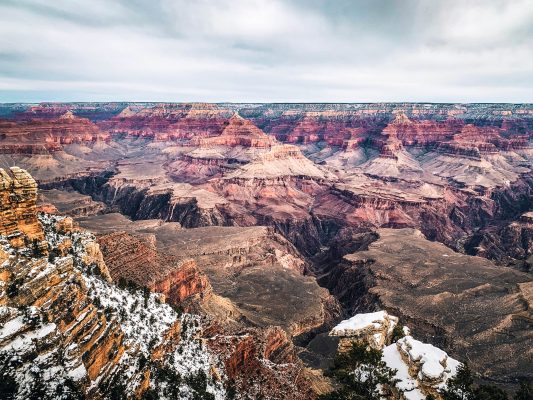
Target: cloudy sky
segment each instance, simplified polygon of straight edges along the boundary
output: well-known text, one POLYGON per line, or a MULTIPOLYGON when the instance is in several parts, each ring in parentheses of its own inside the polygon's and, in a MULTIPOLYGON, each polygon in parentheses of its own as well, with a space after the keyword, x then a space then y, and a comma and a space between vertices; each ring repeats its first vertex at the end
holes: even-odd
POLYGON ((450 102, 533 102, 533 0, 172 0, 0 0, 0 102, 69 101, 163 101, 314 102, 417 101, 450 102))

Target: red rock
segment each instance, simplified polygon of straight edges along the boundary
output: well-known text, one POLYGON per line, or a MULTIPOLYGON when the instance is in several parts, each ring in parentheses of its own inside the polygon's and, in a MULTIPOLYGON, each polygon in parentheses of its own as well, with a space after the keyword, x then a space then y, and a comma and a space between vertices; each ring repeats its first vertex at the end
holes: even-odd
POLYGON ((264 148, 270 147, 276 143, 275 139, 267 135, 253 124, 252 122, 241 117, 237 114, 236 114, 230 118, 228 122, 224 124, 225 126, 221 134, 217 136, 211 136, 203 138, 194 138, 190 141, 192 146, 208 147, 213 146, 226 146, 233 147, 238 146, 264 148))
POLYGON ((90 143, 98 141, 110 141, 110 135, 102 131, 93 123, 89 119, 77 117, 70 111, 68 111, 56 118, 40 119, 33 119, 25 121, 13 122, 0 122, 0 152, 32 154, 50 151, 57 151, 62 149, 66 145, 74 143, 90 143))
POLYGON ((105 262, 109 269, 112 278, 116 283, 121 279, 133 282, 140 286, 149 288, 154 291, 164 294, 168 302, 172 304, 178 304, 195 295, 205 298, 211 295, 212 289, 206 276, 200 272, 193 260, 180 260, 167 254, 162 254, 157 251, 154 243, 150 243, 150 240, 154 241, 156 237, 149 237, 143 240, 125 232, 118 232, 100 236, 98 239, 105 262))

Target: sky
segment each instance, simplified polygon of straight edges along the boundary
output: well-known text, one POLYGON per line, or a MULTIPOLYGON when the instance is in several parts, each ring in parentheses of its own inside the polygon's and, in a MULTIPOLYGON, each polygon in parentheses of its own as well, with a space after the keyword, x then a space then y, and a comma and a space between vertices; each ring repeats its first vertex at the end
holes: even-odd
POLYGON ((533 0, 200 0, 0 0, 0 102, 81 101, 326 102, 369 102, 392 101, 456 102, 533 102, 533 0))

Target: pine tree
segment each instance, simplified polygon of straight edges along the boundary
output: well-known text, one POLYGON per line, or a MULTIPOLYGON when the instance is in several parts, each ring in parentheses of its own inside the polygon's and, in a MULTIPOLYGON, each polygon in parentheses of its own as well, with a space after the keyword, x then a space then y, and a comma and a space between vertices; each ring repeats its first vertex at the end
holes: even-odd
POLYGON ((498 387, 494 385, 479 385, 474 391, 474 400, 507 400, 508 398, 507 394, 503 390, 498 387))
POLYGON ((382 359, 382 351, 371 348, 365 344, 360 342, 354 342, 350 350, 337 356, 335 360, 334 365, 330 373, 343 387, 338 390, 320 397, 320 400, 378 400, 382 398, 381 387, 390 387, 396 383, 395 376, 396 371, 388 367, 382 359))
POLYGON ((519 388, 514 397, 514 400, 533 400, 533 386, 531 382, 529 381, 522 381, 519 388))
POLYGON ((447 388, 442 390, 441 394, 444 400, 470 400, 474 399, 474 395, 472 386, 474 382, 471 370, 466 363, 462 364, 458 367, 456 375, 448 380, 447 384, 447 388))

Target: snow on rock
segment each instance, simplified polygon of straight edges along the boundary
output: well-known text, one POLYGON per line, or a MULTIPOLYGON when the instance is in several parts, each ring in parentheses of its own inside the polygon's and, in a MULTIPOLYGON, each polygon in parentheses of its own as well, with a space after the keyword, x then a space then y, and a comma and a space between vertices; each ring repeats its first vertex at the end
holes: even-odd
POLYGON ((382 358, 388 367, 396 370, 395 378, 399 380, 395 387, 403 393, 403 397, 408 400, 424 400, 429 393, 439 399, 438 390, 444 388, 448 380, 456 374, 456 370, 460 363, 447 355, 444 351, 430 344, 423 343, 410 336, 405 336, 396 342, 384 348, 382 358))
MULTIPOLYGON (((372 313, 358 314, 351 318, 341 322, 331 330, 330 336, 337 336, 351 340, 356 339, 364 341, 374 348, 381 349, 390 338, 395 327, 398 323, 398 318, 388 314, 385 310, 372 313)), ((341 338, 340 346, 343 347, 347 344, 341 338)))
POLYGON ((383 360, 389 368, 396 369, 397 371, 395 377, 399 382, 395 385, 399 390, 403 392, 404 397, 408 400, 424 400, 426 396, 421 391, 419 388, 419 384, 416 378, 411 377, 408 366, 402 358, 397 346, 395 343, 388 346, 383 349, 383 360))
POLYGON ((163 338, 163 333, 167 331, 176 321, 178 317, 177 313, 168 305, 160 302, 158 295, 146 293, 146 298, 140 290, 132 294, 126 290, 117 287, 97 277, 84 275, 85 282, 89 290, 89 297, 99 302, 103 308, 109 310, 118 317, 121 327, 125 334, 127 344, 136 345, 145 355, 149 354, 149 344, 157 345, 163 338))
MULTIPOLYGON (((147 357, 151 357, 151 351, 162 343, 166 333, 176 324, 181 325, 181 339, 176 350, 166 356, 163 363, 184 378, 203 373, 209 378, 212 370, 215 366, 222 368, 217 358, 209 352, 203 342, 196 338, 201 329, 200 317, 189 314, 178 315, 169 305, 160 302, 160 295, 139 290, 133 293, 110 284, 98 277, 90 276, 84 276, 89 292, 89 297, 100 303, 103 308, 111 311, 118 319, 125 336, 125 342, 130 348, 139 350, 147 357)), ((225 398, 225 391, 221 382, 211 379, 207 379, 207 391, 215 396, 215 400, 221 400, 225 398)), ((186 400, 194 398, 194 394, 185 382, 179 386, 180 399, 186 400)), ((121 363, 126 369, 133 363, 130 355, 126 354, 121 363)), ((167 398, 163 393, 159 393, 159 398, 163 399, 167 398)))
POLYGON ((404 326, 402 331, 405 336, 396 342, 386 346, 392 339, 392 334, 399 321, 397 317, 390 315, 385 311, 373 312, 375 313, 358 314, 351 318, 343 321, 333 328, 329 335, 341 337, 338 350, 342 352, 348 350, 354 340, 366 343, 372 347, 383 351, 382 359, 389 368, 396 370, 396 388, 406 400, 424 400, 428 394, 432 394, 438 398, 438 390, 444 388, 448 380, 455 375, 460 362, 448 356, 446 352, 430 344, 423 343, 410 336, 410 329, 404 326))
POLYGON ((7 377, 14 382, 13 398, 22 400, 42 389, 46 394, 43 398, 69 399, 78 391, 91 398, 107 398, 114 385, 118 385, 128 397, 137 398, 148 388, 159 390, 158 399, 175 398, 164 393, 165 381, 160 387, 154 386, 153 374, 164 367, 176 375, 180 399, 191 400, 209 393, 217 400, 225 399, 223 364, 199 338, 203 328, 199 316, 180 313, 161 301, 162 296, 145 289, 121 289, 112 283, 94 236, 88 232, 77 229, 68 218, 41 214, 38 218, 43 227, 48 252, 41 252, 31 247, 14 247, 0 234, 0 368, 7 372, 7 377))
POLYGON ((442 385, 451 377, 455 375, 457 367, 460 365, 460 362, 448 356, 446 352, 430 344, 420 342, 411 336, 407 336, 397 341, 397 346, 402 356, 409 365, 411 369, 417 371, 418 379, 432 385, 442 385))

